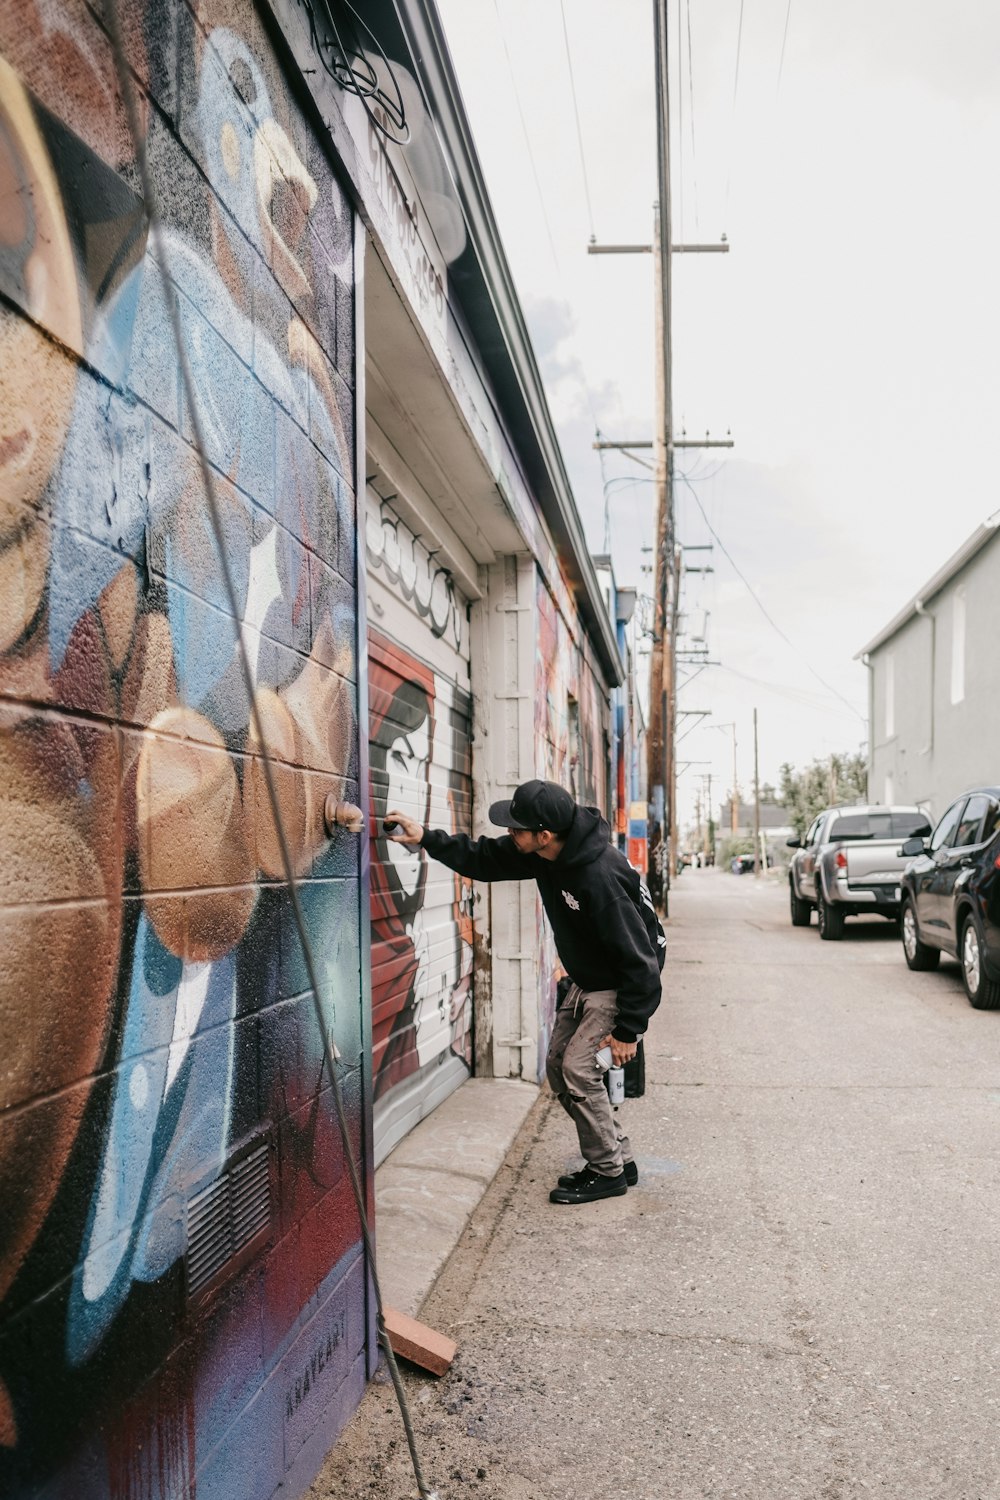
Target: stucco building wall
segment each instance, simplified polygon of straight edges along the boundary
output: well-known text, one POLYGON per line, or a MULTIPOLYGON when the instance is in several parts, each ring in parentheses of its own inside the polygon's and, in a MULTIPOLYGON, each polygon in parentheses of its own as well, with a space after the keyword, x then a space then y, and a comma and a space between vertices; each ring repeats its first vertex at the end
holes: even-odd
POLYGON ((873 798, 923 805, 937 818, 960 792, 977 785, 995 784, 997 773, 994 747, 1000 728, 1000 674, 992 644, 1000 627, 1000 547, 991 533, 964 564, 909 611, 900 626, 867 653, 870 676, 871 733, 870 787, 873 798))

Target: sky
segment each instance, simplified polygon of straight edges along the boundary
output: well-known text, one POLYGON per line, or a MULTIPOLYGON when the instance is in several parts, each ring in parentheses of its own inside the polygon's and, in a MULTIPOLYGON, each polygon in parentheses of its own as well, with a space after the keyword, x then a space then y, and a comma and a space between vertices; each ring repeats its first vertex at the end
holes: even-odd
MULTIPOLYGON (((684 575, 683 626, 707 641, 713 663, 679 689, 678 791, 681 826, 688 824, 710 773, 715 806, 731 788, 733 723, 742 792, 753 784, 752 714, 758 708, 760 781, 776 782, 782 762, 801 767, 834 751, 856 752, 866 743, 867 671, 854 656, 1000 503, 990 443, 1000 394, 1000 299, 997 295, 1000 5, 980 0, 670 0, 673 241, 729 239, 730 253, 673 258, 674 431, 734 438, 733 450, 677 451, 675 501, 680 542, 694 548, 685 561, 713 572, 684 575)), ((611 549, 618 583, 649 591, 654 492, 648 471, 622 455, 593 451, 595 426, 609 439, 651 437, 654 410, 653 271, 651 256, 588 256, 586 242, 650 243, 656 183, 652 0, 437 0, 467 111, 591 550, 611 549)))

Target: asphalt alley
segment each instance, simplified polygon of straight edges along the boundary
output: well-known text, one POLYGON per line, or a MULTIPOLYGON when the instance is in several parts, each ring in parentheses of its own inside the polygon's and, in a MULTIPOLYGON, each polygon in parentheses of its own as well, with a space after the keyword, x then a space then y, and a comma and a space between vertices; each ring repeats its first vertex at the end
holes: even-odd
MULTIPOLYGON (((624 1106, 639 1166, 640 1184, 623 1199, 571 1209, 550 1206, 546 1194, 560 1172, 579 1164, 571 1124, 547 1095, 540 1098, 422 1310, 422 1318, 459 1341, 459 1357, 445 1380, 406 1376, 425 1467, 442 1500, 460 1493, 507 1500, 695 1500, 808 1500, 877 1494, 911 1500, 988 1500, 1000 1496, 1000 1338, 996 1295, 1000 1143, 1000 1015, 971 1010, 952 962, 935 974, 909 974, 895 927, 875 919, 849 922, 842 943, 822 943, 815 929, 792 929, 781 879, 687 870, 672 892, 664 1000, 647 1040, 647 1092, 624 1106)), ((390 1388, 376 1383, 314 1488, 315 1495, 415 1496, 390 1388)))

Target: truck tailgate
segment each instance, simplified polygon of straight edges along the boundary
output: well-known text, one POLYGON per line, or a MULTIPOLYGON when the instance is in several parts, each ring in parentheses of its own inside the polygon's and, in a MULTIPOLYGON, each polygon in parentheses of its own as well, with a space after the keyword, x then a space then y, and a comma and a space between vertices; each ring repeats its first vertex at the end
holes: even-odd
POLYGON ((843 846, 847 859, 847 880, 849 886, 898 885, 902 873, 908 861, 906 857, 899 854, 902 839, 850 842, 843 846))

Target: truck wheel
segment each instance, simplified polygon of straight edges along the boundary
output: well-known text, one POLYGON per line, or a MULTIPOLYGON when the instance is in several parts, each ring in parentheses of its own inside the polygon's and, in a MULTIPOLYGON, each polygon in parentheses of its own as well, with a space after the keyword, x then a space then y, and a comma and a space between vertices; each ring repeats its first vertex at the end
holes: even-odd
POLYGON ((820 897, 818 908, 818 923, 820 939, 827 941, 838 941, 843 938, 845 920, 843 912, 820 897))
POLYGON ((796 927, 810 926, 811 916, 811 904, 797 896, 793 882, 789 881, 791 924, 796 927))
POLYGON ((929 971, 937 968, 940 961, 941 953, 939 949, 928 946, 920 940, 913 905, 909 900, 904 900, 900 920, 902 941, 906 963, 912 971, 929 971))
POLYGON ((960 949, 963 983, 969 1000, 974 1009, 990 1010, 1000 1008, 1000 984, 987 977, 983 962, 982 945, 977 926, 971 915, 967 920, 963 929, 960 949))

